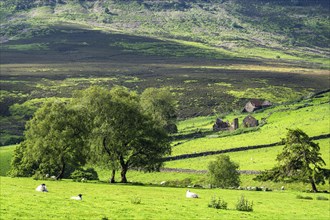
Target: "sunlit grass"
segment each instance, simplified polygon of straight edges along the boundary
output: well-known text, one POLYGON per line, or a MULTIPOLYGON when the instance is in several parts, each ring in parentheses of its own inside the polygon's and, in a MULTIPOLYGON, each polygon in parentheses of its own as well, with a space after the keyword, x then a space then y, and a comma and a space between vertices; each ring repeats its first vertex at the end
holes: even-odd
MULTIPOLYGON (((229 136, 221 137, 221 133, 213 133, 217 136, 209 136, 187 140, 183 143, 172 148, 172 155, 177 155, 198 152, 210 151, 247 146, 275 143, 281 141, 285 136, 287 129, 293 129, 300 128, 310 136, 314 136, 329 133, 330 123, 328 115, 330 111, 328 103, 323 103, 327 101, 329 96, 325 96, 322 103, 309 106, 307 102, 289 105, 284 105, 272 108, 259 113, 254 113, 253 115, 257 120, 261 121, 262 118, 266 118, 267 123, 259 129, 255 131, 238 135, 230 136, 230 132, 227 132, 229 136)), ((185 132, 189 131, 192 132, 197 131, 201 128, 207 130, 212 131, 212 126, 215 121, 215 116, 210 117, 201 117, 181 122, 178 125, 179 131, 185 132)), ((240 126, 242 126, 242 121, 247 114, 233 114, 221 118, 230 122, 236 117, 239 119, 240 126)))
MULTIPOLYGON (((230 156, 231 160, 239 164, 241 170, 263 170, 270 169, 275 166, 277 162, 276 157, 282 150, 283 146, 278 146, 274 147, 250 150, 228 153, 226 155, 230 156)), ((168 168, 174 168, 202 170, 207 170, 208 164, 212 161, 214 161, 217 155, 207 156, 195 158, 178 160, 166 162, 165 167, 168 168)), ((319 140, 314 142, 319 143, 321 149, 320 152, 323 159, 326 163, 326 167, 330 169, 330 160, 329 156, 330 150, 330 139, 319 140)))
MULTIPOLYGON (((192 189, 201 197, 198 199, 189 199, 185 198, 185 193, 186 189, 182 188, 153 187, 145 186, 133 186, 101 184, 85 183, 78 183, 70 181, 44 181, 48 187, 49 193, 39 193, 34 190, 36 186, 41 182, 24 178, 11 178, 1 177, 1 218, 8 219, 98 219, 106 218, 113 219, 214 219, 220 218, 231 219, 237 219, 243 216, 247 218, 266 219, 272 219, 275 215, 277 219, 316 219, 320 220, 328 218, 328 202, 324 201, 316 200, 316 195, 313 195, 292 191, 254 192, 249 191, 210 189, 192 189), (235 205, 238 199, 243 193, 249 201, 254 203, 254 211, 249 213, 243 213, 235 210, 235 205), (218 195, 228 203, 228 210, 221 210, 211 209, 206 206, 213 195, 218 195), (308 195, 314 198, 313 200, 303 201, 296 199, 297 194, 306 196, 308 195), (80 193, 83 194, 83 200, 78 202, 69 198, 80 193), (135 204, 130 201, 134 198, 140 198, 141 204, 135 204), (295 212, 291 212, 294 208, 295 212)), ((327 194, 321 195, 330 198, 327 194)))
POLYGON ((32 43, 30 44, 11 44, 2 46, 3 48, 1 49, 17 50, 22 51, 39 50, 47 50, 49 49, 47 45, 47 44, 36 43, 32 43))

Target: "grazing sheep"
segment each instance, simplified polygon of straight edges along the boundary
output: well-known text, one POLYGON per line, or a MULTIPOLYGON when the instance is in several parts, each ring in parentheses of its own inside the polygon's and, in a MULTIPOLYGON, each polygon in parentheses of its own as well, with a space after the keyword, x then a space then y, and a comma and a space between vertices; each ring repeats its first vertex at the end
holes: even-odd
POLYGON ((283 186, 282 185, 281 190, 285 190, 285 187, 283 186))
POLYGON ((186 197, 189 198, 198 198, 198 195, 195 193, 189 191, 191 190, 187 190, 186 193, 186 197))
POLYGON ((48 192, 46 185, 44 183, 40 185, 36 188, 36 191, 43 192, 48 192))
POLYGON ((166 181, 163 181, 159 184, 162 185, 164 186, 166 183, 166 181))
POLYGON ((79 196, 72 196, 71 199, 78 200, 82 200, 82 194, 77 195, 79 196))

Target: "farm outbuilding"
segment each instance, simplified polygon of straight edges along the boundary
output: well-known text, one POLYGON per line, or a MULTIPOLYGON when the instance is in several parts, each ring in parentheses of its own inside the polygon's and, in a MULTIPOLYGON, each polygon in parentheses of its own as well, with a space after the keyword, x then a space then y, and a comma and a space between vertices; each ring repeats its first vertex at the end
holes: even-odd
POLYGON ((230 126, 229 122, 226 122, 219 118, 217 118, 216 121, 213 126, 213 131, 228 130, 230 126))
POLYGON ((262 108, 266 108, 272 106, 272 103, 271 102, 266 100, 267 101, 263 101, 256 99, 251 99, 250 101, 246 103, 244 107, 243 112, 253 112, 257 110, 262 108))
POLYGON ((239 125, 238 118, 235 118, 232 123, 226 122, 219 118, 217 118, 216 121, 213 126, 213 131, 217 131, 230 130, 234 130, 238 129, 239 125))
POLYGON ((253 116, 250 115, 248 116, 243 119, 243 123, 244 127, 255 127, 259 125, 259 124, 258 120, 253 117, 253 116))

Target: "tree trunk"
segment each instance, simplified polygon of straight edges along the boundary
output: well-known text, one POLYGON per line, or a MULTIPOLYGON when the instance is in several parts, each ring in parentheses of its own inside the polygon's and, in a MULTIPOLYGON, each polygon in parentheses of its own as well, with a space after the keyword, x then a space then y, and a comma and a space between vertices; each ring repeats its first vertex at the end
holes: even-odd
POLYGON ((312 186, 312 190, 315 192, 318 192, 318 190, 317 190, 315 182, 313 178, 311 177, 309 177, 310 182, 312 186))
POLYGON ((119 159, 121 167, 121 183, 127 183, 126 172, 127 174, 128 166, 127 161, 126 164, 122 155, 121 157, 120 155, 119 159))
POLYGON ((121 183, 127 183, 127 180, 126 175, 128 168, 127 170, 127 166, 123 166, 125 167, 122 167, 121 174, 121 183))
POLYGON ((61 170, 59 174, 56 178, 56 180, 62 179, 65 169, 65 163, 63 163, 61 170))
POLYGON ((115 183, 115 174, 116 170, 114 168, 112 171, 112 175, 110 181, 110 183, 115 183))

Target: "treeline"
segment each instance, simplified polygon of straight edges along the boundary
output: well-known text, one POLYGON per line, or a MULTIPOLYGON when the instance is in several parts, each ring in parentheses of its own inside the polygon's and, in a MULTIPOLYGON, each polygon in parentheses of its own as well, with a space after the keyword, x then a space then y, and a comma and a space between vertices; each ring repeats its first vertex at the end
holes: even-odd
POLYGON ((160 159, 164 156, 170 154, 171 150, 168 133, 174 130, 175 108, 176 102, 169 90, 152 88, 146 89, 140 96, 124 87, 114 87, 110 90, 100 87, 92 87, 85 90, 77 92, 72 99, 66 101, 58 100, 44 103, 35 113, 32 119, 26 124, 25 139, 15 150, 12 161, 10 175, 19 177, 24 176, 33 176, 39 180, 47 176, 55 176, 57 180, 70 176, 74 170, 80 170, 87 162, 107 168, 112 170, 111 182, 115 181, 115 171, 120 169, 121 182, 127 182, 126 175, 128 169, 135 168, 147 171, 158 170, 162 163, 160 159))

